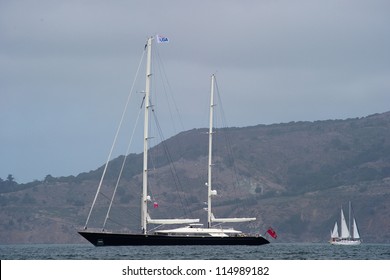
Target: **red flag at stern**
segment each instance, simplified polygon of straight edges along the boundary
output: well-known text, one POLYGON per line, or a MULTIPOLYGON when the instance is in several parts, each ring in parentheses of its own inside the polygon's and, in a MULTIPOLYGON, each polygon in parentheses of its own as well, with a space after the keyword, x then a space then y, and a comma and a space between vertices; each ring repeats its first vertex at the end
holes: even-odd
POLYGON ((277 238, 277 234, 273 228, 269 227, 269 230, 268 228, 267 232, 272 238, 276 239, 277 238))

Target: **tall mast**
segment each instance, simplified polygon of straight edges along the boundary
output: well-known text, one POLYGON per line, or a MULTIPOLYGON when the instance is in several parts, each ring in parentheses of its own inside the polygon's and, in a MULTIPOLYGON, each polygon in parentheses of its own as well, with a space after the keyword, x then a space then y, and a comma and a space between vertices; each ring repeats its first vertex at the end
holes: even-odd
POLYGON ((208 190, 208 199, 207 203, 208 207, 208 226, 210 229, 211 225, 211 215, 212 217, 211 209, 211 205, 212 187, 212 147, 213 125, 213 110, 215 105, 214 102, 214 89, 215 77, 214 73, 211 77, 211 83, 210 106, 209 127, 209 145, 208 166, 208 180, 207 184, 208 190))
POLYGON ((349 238, 351 238, 352 227, 351 214, 351 201, 349 201, 349 218, 348 223, 349 221, 349 227, 348 225, 349 229, 349 238))
POLYGON ((147 173, 148 171, 148 142, 149 134, 148 136, 149 111, 150 103, 149 105, 150 95, 151 71, 151 53, 152 43, 153 37, 149 37, 146 45, 147 51, 146 78, 145 94, 144 107, 145 105, 144 122, 144 139, 143 162, 143 187, 141 209, 141 225, 142 233, 146 234, 147 230, 147 212, 148 214, 147 205, 148 201, 147 197, 148 177, 147 173))

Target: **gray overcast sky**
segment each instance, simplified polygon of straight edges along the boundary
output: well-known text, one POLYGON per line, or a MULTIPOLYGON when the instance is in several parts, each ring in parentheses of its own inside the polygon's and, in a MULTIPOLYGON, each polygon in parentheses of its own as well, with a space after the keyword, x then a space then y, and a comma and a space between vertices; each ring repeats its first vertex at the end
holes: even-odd
MULTIPOLYGON (((390 1, 386 0, 317 0, 197 1, 170 0, 165 1, 41 0, 0 0, 0 177, 4 179, 11 173, 18 182, 41 180, 48 174, 55 176, 76 175, 96 168, 104 163, 110 147, 147 38, 160 32, 170 38, 170 42, 158 51, 164 59, 165 69, 181 115, 185 130, 207 126, 207 111, 210 74, 216 72, 220 90, 223 94, 224 108, 230 126, 244 126, 296 121, 355 118, 388 111, 390 103, 390 1)), ((143 91, 143 84, 134 90, 143 91)))

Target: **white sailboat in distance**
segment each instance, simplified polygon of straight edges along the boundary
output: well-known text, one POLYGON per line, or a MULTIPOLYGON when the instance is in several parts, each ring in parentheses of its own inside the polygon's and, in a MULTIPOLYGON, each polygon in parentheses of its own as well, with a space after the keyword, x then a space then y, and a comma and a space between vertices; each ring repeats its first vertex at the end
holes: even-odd
POLYGON ((348 225, 341 207, 340 220, 340 231, 339 233, 338 224, 336 220, 333 230, 331 231, 331 235, 330 244, 335 245, 357 245, 361 244, 361 240, 357 225, 356 220, 353 216, 352 211, 351 202, 349 202, 349 227, 348 225))

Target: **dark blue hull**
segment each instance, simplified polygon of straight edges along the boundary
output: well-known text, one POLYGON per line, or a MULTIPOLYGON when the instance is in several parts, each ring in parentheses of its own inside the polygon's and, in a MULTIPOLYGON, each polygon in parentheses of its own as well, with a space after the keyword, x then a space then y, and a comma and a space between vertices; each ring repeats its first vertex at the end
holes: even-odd
POLYGON ((91 243, 96 246, 167 246, 190 245, 247 245, 256 246, 268 244, 268 240, 261 236, 224 237, 200 236, 183 236, 161 235, 150 234, 152 235, 136 234, 114 233, 106 232, 79 231, 80 236, 81 235, 91 243))

